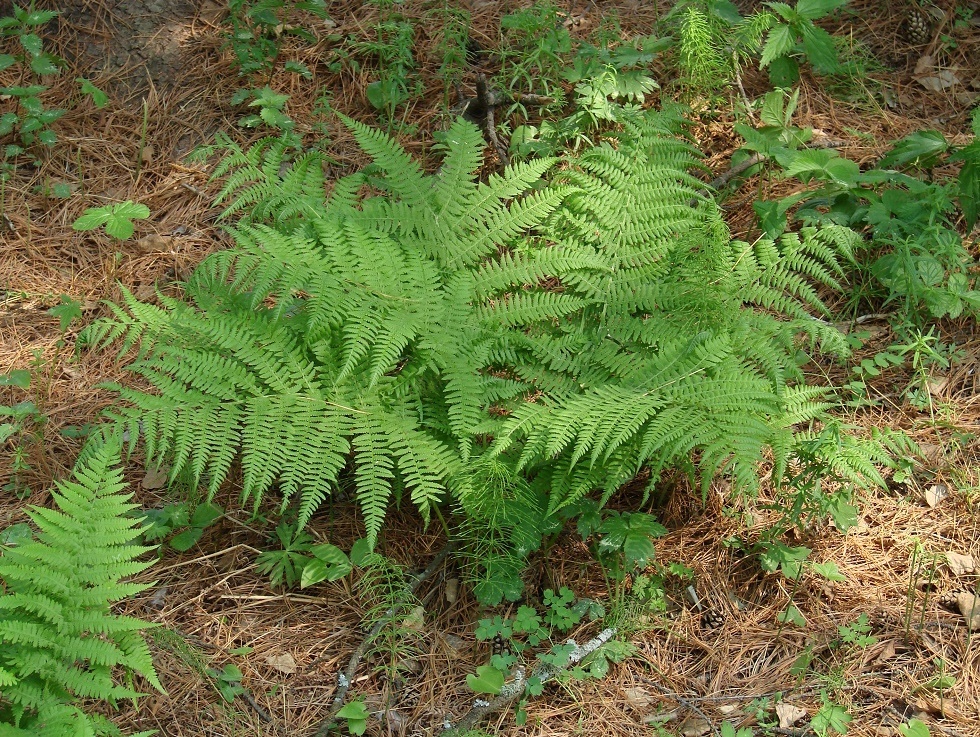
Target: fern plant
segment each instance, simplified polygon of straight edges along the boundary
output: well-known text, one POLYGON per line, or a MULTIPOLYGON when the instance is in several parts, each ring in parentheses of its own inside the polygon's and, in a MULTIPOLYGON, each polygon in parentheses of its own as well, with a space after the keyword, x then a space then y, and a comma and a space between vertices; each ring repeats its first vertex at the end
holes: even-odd
POLYGON ((67 735, 119 735, 119 730, 102 716, 83 712, 73 702, 77 699, 101 699, 115 706, 119 700, 140 697, 131 680, 137 674, 162 692, 141 630, 152 625, 131 617, 112 615, 110 604, 140 592, 149 586, 122 581, 152 565, 137 560, 148 548, 132 544, 142 531, 139 521, 126 515, 138 505, 129 504, 121 469, 111 467, 118 458, 118 446, 105 445, 90 455, 87 464, 76 467, 75 480, 59 483, 51 496, 60 511, 37 507, 29 514, 39 529, 38 538, 0 550, 0 732, 5 735, 60 737, 67 735), (127 675, 127 685, 115 683, 118 668, 127 675))
POLYGON ((751 244, 731 240, 716 204, 693 175, 700 155, 684 141, 680 115, 622 108, 609 139, 580 153, 516 163, 483 183, 476 179, 484 143, 476 126, 458 120, 445 135, 443 167, 429 176, 385 134, 346 120, 374 166, 336 181, 328 193, 314 154, 282 169, 283 146, 269 141, 248 152, 232 147, 224 196, 232 213, 253 210, 230 229, 236 246, 209 258, 188 283, 186 301, 160 297, 161 307, 142 303, 130 295, 84 335, 90 343, 138 350, 129 368, 151 384, 153 392, 115 386, 124 401, 109 414, 134 442, 142 436, 149 460, 207 481, 213 495, 240 456, 243 498, 257 502, 276 485, 284 506, 297 499, 302 527, 343 476, 352 480, 371 544, 378 538, 389 501, 408 496, 423 514, 452 499, 465 519, 461 531, 488 541, 479 578, 496 567, 509 582, 490 591, 488 599, 520 594, 512 573, 556 523, 556 513, 597 488, 607 497, 644 467, 683 466, 707 481, 720 470, 751 491, 757 484, 755 466, 771 447, 779 474, 793 456, 793 424, 817 417, 825 407, 823 390, 804 387, 796 358, 799 334, 824 350, 845 351, 842 336, 815 315, 826 312, 816 288, 835 288, 854 235, 838 225, 808 228, 751 244))

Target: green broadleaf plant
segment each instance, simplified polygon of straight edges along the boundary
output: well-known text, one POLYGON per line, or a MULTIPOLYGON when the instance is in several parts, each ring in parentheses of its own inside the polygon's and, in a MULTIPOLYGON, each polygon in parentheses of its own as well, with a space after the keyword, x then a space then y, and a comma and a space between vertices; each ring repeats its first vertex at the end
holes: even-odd
POLYGON ((135 229, 133 220, 147 218, 150 214, 150 210, 145 204, 128 201, 98 207, 88 208, 72 225, 73 229, 79 231, 93 230, 104 226, 106 233, 111 236, 120 240, 125 240, 132 236, 135 229))

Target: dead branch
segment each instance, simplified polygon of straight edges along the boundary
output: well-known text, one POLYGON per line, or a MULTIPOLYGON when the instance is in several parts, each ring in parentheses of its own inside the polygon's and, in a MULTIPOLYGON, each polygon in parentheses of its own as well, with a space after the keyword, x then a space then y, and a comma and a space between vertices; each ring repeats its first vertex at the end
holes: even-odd
MULTIPOLYGON (((492 701, 476 700, 473 706, 458 722, 455 726, 447 719, 444 725, 443 735, 459 730, 471 729, 482 719, 492 713, 505 709, 523 693, 528 679, 522 666, 515 671, 513 680, 505 684, 498 695, 492 701)), ((613 637, 617 631, 613 626, 602 631, 593 639, 579 647, 572 639, 567 642, 575 646, 564 665, 540 663, 533 669, 530 678, 538 679, 542 684, 554 678, 595 651, 613 637)))
POLYGON ((466 98, 457 90, 459 100, 452 110, 479 125, 488 141, 493 146, 501 161, 506 166, 509 162, 507 149, 497 137, 494 108, 515 103, 534 105, 546 105, 555 102, 553 98, 539 95, 522 93, 507 94, 497 93, 488 86, 485 74, 479 73, 476 79, 476 97, 466 98))

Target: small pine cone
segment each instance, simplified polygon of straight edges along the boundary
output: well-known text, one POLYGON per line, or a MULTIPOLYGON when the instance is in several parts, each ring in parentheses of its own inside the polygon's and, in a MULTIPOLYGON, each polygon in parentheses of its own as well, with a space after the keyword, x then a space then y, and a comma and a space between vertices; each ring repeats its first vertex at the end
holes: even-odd
POLYGON ((714 609, 706 609, 702 614, 700 620, 702 628, 712 630, 722 627, 726 622, 726 616, 721 612, 714 609))
POLYGON ((914 8, 909 11, 905 24, 905 28, 909 41, 915 45, 920 45, 926 43, 930 40, 932 33, 931 26, 928 19, 924 13, 914 8))
POLYGON ((961 613, 957 598, 962 594, 973 592, 966 588, 959 588, 948 592, 938 597, 937 602, 938 606, 942 608, 957 614, 961 613))
POLYGON ((510 655, 510 648, 507 642, 499 633, 493 636, 492 645, 492 655, 510 655))

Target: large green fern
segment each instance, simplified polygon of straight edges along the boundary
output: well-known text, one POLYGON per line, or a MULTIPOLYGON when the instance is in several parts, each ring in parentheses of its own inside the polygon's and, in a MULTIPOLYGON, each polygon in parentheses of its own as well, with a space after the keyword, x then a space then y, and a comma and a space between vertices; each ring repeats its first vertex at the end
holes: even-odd
POLYGON ((38 538, 0 551, 0 734, 42 737, 119 734, 119 730, 101 716, 85 713, 72 703, 81 698, 105 700, 112 704, 141 695, 132 688, 131 675, 138 674, 162 691, 140 631, 152 625, 130 617, 111 614, 109 605, 146 589, 147 585, 122 581, 152 565, 136 559, 149 549, 133 544, 141 531, 138 520, 126 515, 137 506, 128 503, 121 470, 110 467, 120 452, 109 444, 89 456, 88 463, 75 469, 75 481, 59 483, 52 496, 60 511, 37 507, 29 514, 39 529, 38 538), (116 684, 117 669, 123 669, 131 681, 129 686, 116 684))
POLYGON ((253 212, 230 230, 236 246, 208 259, 187 285, 187 302, 162 298, 160 308, 125 295, 125 304, 85 336, 98 346, 120 340, 124 352, 138 347, 140 356, 129 367, 155 387, 151 393, 117 386, 124 402, 110 414, 135 439, 143 436, 149 460, 205 478, 213 494, 240 456, 244 496, 256 502, 276 485, 284 504, 298 499, 301 524, 309 519, 344 474, 353 479, 370 540, 377 539, 391 497, 409 496, 424 514, 450 495, 477 521, 482 514, 508 528, 527 550, 551 513, 600 488, 607 496, 644 467, 697 466, 706 481, 717 471, 730 472, 743 488, 754 488, 756 464, 771 447, 781 468, 793 452, 791 421, 805 421, 823 410, 821 391, 799 387, 798 335, 834 351, 845 349, 839 334, 815 316, 825 311, 817 289, 836 286, 853 237, 845 229, 808 230, 750 244, 731 240, 717 207, 693 176, 699 156, 684 140, 676 114, 629 111, 619 132, 579 155, 533 160, 478 181, 483 140, 477 127, 459 120, 445 133, 443 166, 431 176, 381 132, 346 120, 374 166, 323 187, 321 168, 304 159, 289 170, 267 143, 251 153, 233 149, 228 183, 229 212, 253 212), (504 488, 522 513, 503 514, 485 495, 504 488), (509 483, 483 483, 488 467, 509 483), (275 208, 253 206, 274 197, 275 208))

